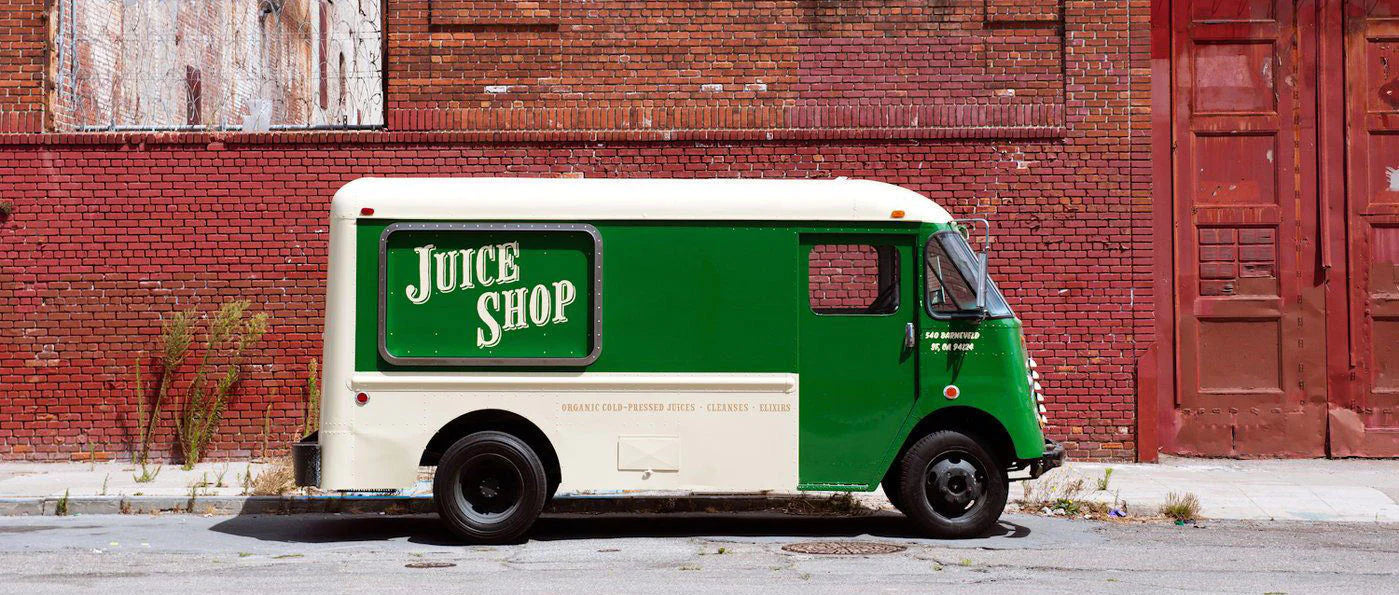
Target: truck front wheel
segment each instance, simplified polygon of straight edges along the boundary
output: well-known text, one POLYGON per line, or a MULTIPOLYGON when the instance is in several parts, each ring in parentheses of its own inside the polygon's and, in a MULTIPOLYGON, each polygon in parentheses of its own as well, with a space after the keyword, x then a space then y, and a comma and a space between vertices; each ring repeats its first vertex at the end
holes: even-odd
POLYGON ((901 461, 898 485, 900 509, 926 533, 938 538, 965 538, 985 535, 997 522, 1004 509, 1008 495, 1008 480, 1003 466, 984 446, 971 436, 951 430, 941 430, 925 436, 906 451, 901 461))
POLYGON ((457 534, 474 543, 492 544, 518 542, 532 526, 541 512, 548 496, 549 483, 542 463, 532 448, 522 440, 510 434, 493 431, 483 431, 468 435, 451 446, 441 458, 434 479, 434 499, 441 518, 457 534))

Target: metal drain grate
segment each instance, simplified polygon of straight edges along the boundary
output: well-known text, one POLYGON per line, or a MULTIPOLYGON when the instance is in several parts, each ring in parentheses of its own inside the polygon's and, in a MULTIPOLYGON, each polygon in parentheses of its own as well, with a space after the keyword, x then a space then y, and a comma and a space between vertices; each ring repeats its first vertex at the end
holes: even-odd
POLYGON ((897 553, 906 550, 906 546, 875 542, 847 541, 821 541, 819 542, 803 542, 784 545, 782 549, 789 552, 809 554, 828 555, 871 555, 897 553))

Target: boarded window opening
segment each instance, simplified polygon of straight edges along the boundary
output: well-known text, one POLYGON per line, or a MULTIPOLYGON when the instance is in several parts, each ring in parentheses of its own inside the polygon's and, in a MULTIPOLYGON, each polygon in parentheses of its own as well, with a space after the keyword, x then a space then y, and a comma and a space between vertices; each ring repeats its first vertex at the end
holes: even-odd
POLYGON ((262 131, 277 128, 377 126, 384 124, 381 1, 331 2, 320 0, 285 0, 231 3, 220 0, 51 2, 50 62, 54 64, 51 100, 54 128, 59 131, 156 130, 229 130, 262 131))

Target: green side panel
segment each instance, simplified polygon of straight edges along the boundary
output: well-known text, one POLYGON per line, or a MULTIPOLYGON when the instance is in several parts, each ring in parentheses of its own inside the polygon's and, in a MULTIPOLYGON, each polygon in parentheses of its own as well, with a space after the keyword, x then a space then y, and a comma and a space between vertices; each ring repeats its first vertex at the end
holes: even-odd
MULTIPOLYGON (((594 222, 603 243, 602 330, 600 356, 592 365, 527 368, 523 370, 582 370, 605 372, 797 372, 801 373, 800 486, 805 489, 870 489, 876 486, 919 420, 947 407, 966 407, 990 414, 1008 430, 1019 458, 1041 457, 1043 441, 1027 380, 1020 322, 1014 318, 982 321, 934 319, 923 306, 922 243, 942 226, 903 223, 817 226, 780 223, 712 222, 594 222), (901 305, 896 314, 877 321, 840 321, 812 314, 807 300, 806 245, 818 238, 806 234, 869 234, 868 241, 893 241, 900 244, 901 305), (915 322, 916 350, 902 351, 904 325, 915 322), (953 383, 961 390, 957 400, 944 399, 942 390, 953 383), (976 333, 975 338, 941 339, 938 332, 976 333), (947 349, 948 342, 971 344, 947 349)), ((356 298, 356 369, 361 371, 502 369, 497 367, 392 365, 378 355, 378 241, 390 220, 364 220, 358 224, 356 298)), ((437 316, 476 318, 476 311, 466 300, 437 316)), ((577 354, 582 343, 557 342, 560 353, 577 354)), ((570 265, 561 260, 552 275, 567 275, 570 265)), ((559 247, 577 254, 581 246, 559 247)), ((474 339, 473 331, 455 339, 474 339)))
MULTIPOLYGON (((916 353, 904 344, 908 326, 917 320, 918 300, 914 233, 877 235, 851 234, 802 234, 798 253, 805 270, 812 247, 820 244, 891 246, 897 255, 899 302, 897 309, 888 314, 817 314, 804 298, 795 316, 800 320, 800 393, 799 478, 804 488, 829 490, 841 486, 869 489, 873 470, 878 467, 914 405, 916 394, 916 353)), ((801 297, 809 296, 809 276, 804 269, 800 277, 801 297)))
MULTIPOLYGON (((795 227, 737 223, 682 223, 588 222, 597 228, 603 242, 603 326, 599 358, 585 370, 602 372, 796 372, 797 320, 792 316, 798 297, 795 227)), ((465 366, 393 365, 381 358, 377 349, 378 238, 391 221, 371 220, 359 223, 357 249, 356 369, 361 371, 500 369, 465 366)), ((474 304, 461 303, 457 315, 442 311, 441 316, 477 317, 474 304)), ((474 328, 461 340, 475 339, 474 328)), ((564 366, 538 369, 584 369, 564 366)))
POLYGON ((551 231, 415 230, 391 231, 385 242, 386 273, 384 349, 396 358, 584 358, 591 350, 593 238, 584 231, 551 231))
POLYGON ((919 420, 944 408, 963 407, 981 410, 996 418, 1011 437, 1017 459, 1033 459, 1043 455, 1043 436, 1039 426, 1037 408, 1027 378, 1027 367, 1020 320, 1014 318, 996 319, 977 322, 973 320, 938 320, 924 314, 924 332, 920 334, 920 399, 905 433, 919 420), (943 397, 943 389, 953 384, 960 390, 956 400, 943 397))

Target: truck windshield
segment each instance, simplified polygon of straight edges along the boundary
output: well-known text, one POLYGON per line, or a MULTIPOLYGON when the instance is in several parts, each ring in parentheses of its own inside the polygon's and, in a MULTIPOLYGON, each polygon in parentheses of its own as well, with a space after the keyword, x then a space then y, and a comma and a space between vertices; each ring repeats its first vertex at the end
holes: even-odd
MULTIPOLYGON (((976 257, 962 236, 951 231, 934 234, 927 242, 925 258, 927 291, 926 300, 930 313, 935 316, 964 315, 976 315, 977 289, 975 282, 977 267, 976 257)), ((991 318, 1008 317, 1012 314, 996 286, 988 278, 985 305, 987 310, 986 315, 991 318)))

